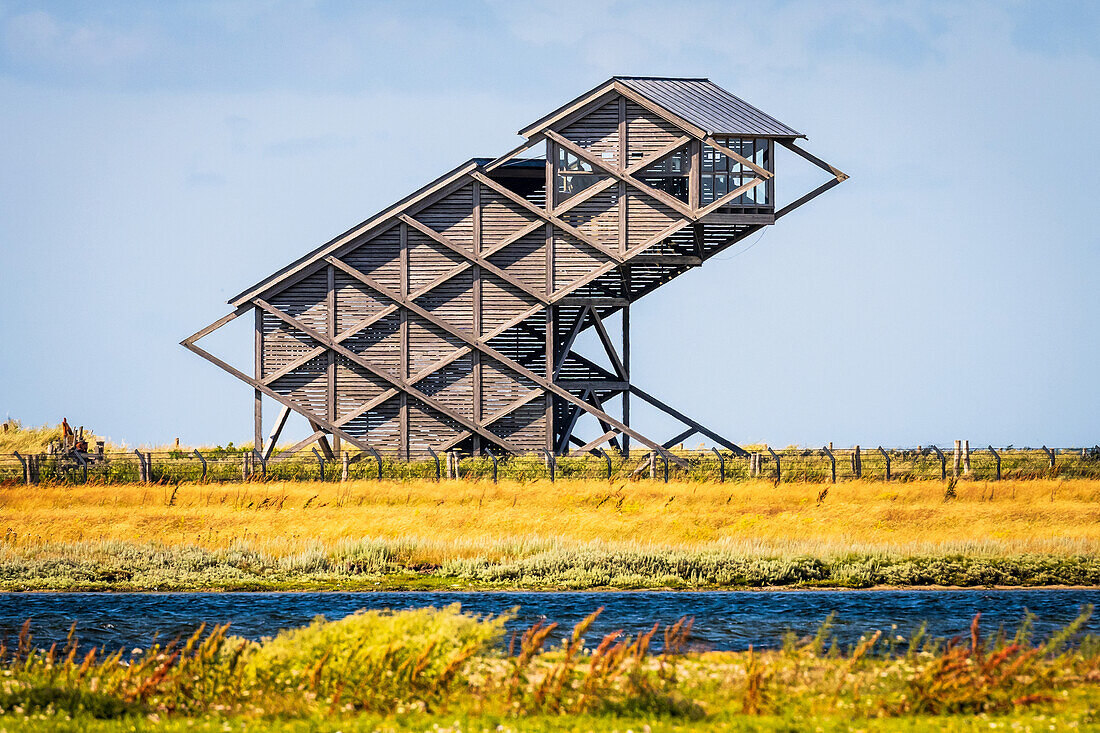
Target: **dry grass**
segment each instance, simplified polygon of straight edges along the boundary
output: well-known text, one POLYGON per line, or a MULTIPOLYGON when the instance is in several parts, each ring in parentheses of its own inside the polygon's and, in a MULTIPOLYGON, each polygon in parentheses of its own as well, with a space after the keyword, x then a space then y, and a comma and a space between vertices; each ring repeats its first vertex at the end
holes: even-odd
POLYGON ((402 542, 410 547, 412 562, 438 563, 457 558, 504 559, 550 549, 597 545, 608 548, 719 549, 760 556, 829 555, 857 553, 1020 555, 1095 555, 1100 547, 1100 480, 1070 479, 958 483, 955 498, 945 501, 945 486, 937 482, 890 483, 859 481, 834 485, 820 502, 821 484, 765 482, 667 484, 645 481, 609 485, 603 481, 447 482, 250 483, 209 485, 11 486, 0 488, 0 532, 9 544, 116 540, 218 549, 243 544, 277 555, 364 538, 402 542))

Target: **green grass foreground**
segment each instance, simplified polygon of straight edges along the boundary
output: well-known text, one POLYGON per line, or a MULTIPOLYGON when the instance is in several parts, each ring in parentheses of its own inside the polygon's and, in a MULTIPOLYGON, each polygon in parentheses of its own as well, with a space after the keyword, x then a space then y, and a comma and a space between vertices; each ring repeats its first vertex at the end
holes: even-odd
POLYGON ((616 632, 599 639, 585 638, 597 611, 551 648, 547 640, 554 625, 536 625, 511 642, 511 654, 504 651, 506 617, 485 618, 463 614, 457 605, 439 609, 358 613, 336 621, 322 620, 256 643, 230 636, 226 626, 146 649, 78 652, 76 641, 37 650, 28 623, 14 648, 0 650, 0 730, 88 731, 192 730, 361 731, 541 731, 884 730, 1097 729, 1100 716, 1100 640, 1078 634, 1091 609, 1050 639, 1032 640, 1027 619, 1013 637, 983 634, 977 616, 967 637, 947 641, 869 632, 851 647, 839 648, 826 623, 812 639, 786 638, 781 649, 763 652, 691 652, 689 620, 632 637, 616 632), (660 654, 650 650, 655 638, 662 641, 660 654))
POLYGON ((766 557, 730 550, 619 549, 595 544, 586 547, 547 549, 511 559, 457 559, 437 564, 412 564, 402 559, 406 549, 396 540, 361 540, 304 549, 293 554, 268 554, 242 544, 220 549, 113 541, 0 545, 0 591, 368 590, 493 589, 726 589, 770 587, 847 588, 931 586, 983 587, 990 586, 1100 586, 1100 556, 1027 554, 1006 556, 959 552, 921 556, 883 552, 840 555, 766 557))

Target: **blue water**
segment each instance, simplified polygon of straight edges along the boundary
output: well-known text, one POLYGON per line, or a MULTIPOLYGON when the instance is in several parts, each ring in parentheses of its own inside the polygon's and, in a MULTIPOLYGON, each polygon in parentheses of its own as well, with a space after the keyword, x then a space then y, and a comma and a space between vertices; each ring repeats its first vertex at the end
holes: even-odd
MULTIPOLYGON (((1100 590, 1040 589, 1035 590, 672 592, 570 592, 224 593, 0 593, 0 638, 11 640, 29 617, 36 647, 64 640, 73 621, 82 644, 111 648, 146 647, 155 633, 163 641, 191 633, 199 623, 231 623, 232 634, 256 639, 305 624, 319 614, 334 620, 360 609, 404 609, 460 603, 467 612, 496 615, 518 606, 518 614, 508 627, 520 631, 540 620, 558 621, 564 631, 600 606, 607 607, 587 636, 592 640, 618 628, 633 634, 650 628, 655 621, 666 625, 685 615, 696 618, 690 645, 697 649, 730 650, 778 646, 786 630, 801 636, 811 636, 831 611, 836 613, 834 632, 841 644, 853 643, 865 631, 877 629, 907 637, 925 621, 932 636, 947 637, 967 633, 972 617, 981 611, 983 628, 992 633, 1001 625, 1013 632, 1028 609, 1039 617, 1033 626, 1039 639, 1074 619, 1083 605, 1100 603, 1100 590)), ((1093 616, 1085 630, 1100 636, 1100 618, 1093 616)))

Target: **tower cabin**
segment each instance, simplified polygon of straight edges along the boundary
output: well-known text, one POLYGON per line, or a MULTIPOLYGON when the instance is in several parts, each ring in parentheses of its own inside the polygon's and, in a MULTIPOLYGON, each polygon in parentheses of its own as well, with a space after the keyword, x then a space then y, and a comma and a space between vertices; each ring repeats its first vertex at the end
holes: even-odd
POLYGON ((290 413, 307 419, 313 431, 291 451, 316 443, 329 456, 345 446, 407 458, 456 449, 471 454, 596 452, 606 446, 628 453, 633 444, 683 462, 667 449, 697 434, 740 456, 745 451, 718 432, 688 417, 630 379, 630 305, 842 182, 847 176, 799 146, 803 135, 704 78, 613 77, 521 130, 522 144, 501 157, 470 160, 230 299, 233 312, 184 340, 181 344, 254 388, 255 449, 269 457, 290 413), (246 374, 198 346, 199 339, 250 311, 255 316, 255 367, 246 374), (775 155, 780 146, 828 172, 828 182, 779 208, 775 201, 775 155), (631 404, 663 411, 684 425, 674 436, 646 436, 631 426, 631 404), (270 436, 264 440, 262 408, 265 398, 282 406, 270 436), (582 419, 600 435, 586 440, 578 435, 582 419), (598 355, 580 353, 585 339, 602 347, 598 355))

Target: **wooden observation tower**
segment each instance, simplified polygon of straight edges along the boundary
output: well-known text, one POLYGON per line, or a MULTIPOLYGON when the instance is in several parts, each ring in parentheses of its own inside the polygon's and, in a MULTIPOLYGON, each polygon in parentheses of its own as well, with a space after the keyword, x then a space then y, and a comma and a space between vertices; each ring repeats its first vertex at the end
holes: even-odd
POLYGON ((697 433, 740 456, 743 450, 716 431, 678 411, 630 380, 630 305, 846 179, 846 175, 796 145, 803 135, 705 79, 614 77, 520 131, 524 143, 497 159, 472 159, 229 300, 235 310, 181 343, 254 388, 256 450, 263 452, 262 405, 264 396, 283 406, 266 446, 268 456, 291 412, 308 419, 314 432, 294 450, 316 441, 329 454, 342 442, 404 458, 455 449, 475 454, 589 451, 605 445, 628 451, 632 442, 659 453, 697 433), (196 345, 201 338, 250 311, 255 317, 255 369, 248 375, 196 345), (775 205, 775 152, 781 145, 829 173, 827 182, 778 210, 775 205), (684 431, 667 439, 643 435, 631 426, 631 400, 643 402, 680 420, 684 431), (578 353, 578 337, 591 328, 603 351, 596 360, 578 353), (579 418, 593 417, 603 434, 591 441, 576 437, 579 418))

